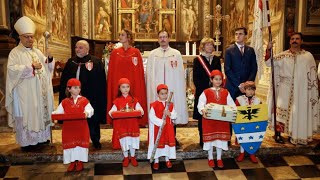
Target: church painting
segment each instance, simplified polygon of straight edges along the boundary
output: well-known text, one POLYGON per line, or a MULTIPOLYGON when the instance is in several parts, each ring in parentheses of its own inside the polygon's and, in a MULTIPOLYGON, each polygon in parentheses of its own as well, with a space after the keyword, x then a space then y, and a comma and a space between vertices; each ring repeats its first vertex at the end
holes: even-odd
POLYGON ((134 34, 135 40, 139 41, 154 41, 158 39, 158 34, 157 34, 160 29, 166 28, 173 35, 172 38, 175 39, 175 24, 176 19, 175 12, 175 0, 161 0, 160 2, 156 0, 118 0, 117 4, 118 14, 117 20, 118 26, 116 31, 119 32, 123 29, 127 29, 131 30, 134 34))
MULTIPOLYGON (((107 40, 111 40, 112 31, 113 27, 112 19, 113 15, 112 8, 112 0, 95 0, 94 13, 94 38, 97 39, 107 40)), ((123 1, 127 3, 127 1, 123 0, 123 1)))
POLYGON ((69 1, 65 0, 52 0, 52 6, 51 11, 52 9, 51 16, 51 21, 49 21, 51 25, 52 40, 54 43, 63 44, 67 44, 69 41, 69 28, 68 23, 69 25, 69 18, 68 20, 69 14, 69 10, 68 12, 69 6, 69 1))
POLYGON ((307 1, 300 2, 300 4, 302 7, 302 14, 307 14, 304 16, 300 17, 301 19, 301 27, 297 28, 302 30, 301 31, 301 32, 307 35, 315 34, 319 35, 320 33, 320 2, 317 0, 305 0, 307 1))
POLYGON ((180 21, 181 27, 181 31, 183 40, 187 41, 201 39, 199 36, 199 0, 183 0, 181 3, 180 13, 181 19, 180 17, 181 23, 180 21))
POLYGON ((23 3, 23 14, 29 17, 33 20, 40 24, 46 25, 46 10, 47 4, 46 6, 47 1, 45 0, 24 0, 23 3))

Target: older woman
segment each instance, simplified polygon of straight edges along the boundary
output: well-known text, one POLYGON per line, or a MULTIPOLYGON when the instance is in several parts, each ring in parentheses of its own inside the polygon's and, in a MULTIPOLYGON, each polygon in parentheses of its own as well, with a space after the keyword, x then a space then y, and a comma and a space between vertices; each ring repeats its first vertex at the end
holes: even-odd
POLYGON ((200 144, 201 148, 203 146, 202 133, 202 116, 198 111, 197 106, 199 98, 199 97, 203 91, 204 90, 210 87, 210 78, 207 73, 205 69, 206 67, 211 73, 211 71, 216 69, 221 71, 221 69, 220 58, 217 57, 212 54, 214 50, 214 40, 211 38, 203 38, 200 43, 199 49, 200 55, 194 59, 193 66, 193 81, 196 88, 195 95, 194 107, 193 118, 194 119, 198 120, 198 127, 200 139, 200 144), (203 63, 200 62, 202 61, 203 63))
MULTIPOLYGON (((107 86, 107 100, 108 98, 107 107, 107 111, 110 111, 113 101, 117 96, 118 88, 118 83, 119 79, 123 78, 127 78, 131 82, 130 91, 134 97, 138 98, 139 101, 142 107, 145 111, 147 110, 146 95, 146 89, 144 77, 144 70, 142 58, 141 54, 139 50, 133 47, 134 40, 133 39, 133 35, 131 31, 124 29, 119 33, 119 42, 122 43, 122 47, 115 49, 111 52, 109 65, 108 69, 107 86)), ((148 121, 146 113, 139 122, 140 126, 145 126, 148 121)), ((107 115, 107 119, 108 123, 112 124, 112 120, 110 116, 107 115)), ((115 146, 112 148, 116 149, 120 148, 120 143, 119 146, 115 146)))

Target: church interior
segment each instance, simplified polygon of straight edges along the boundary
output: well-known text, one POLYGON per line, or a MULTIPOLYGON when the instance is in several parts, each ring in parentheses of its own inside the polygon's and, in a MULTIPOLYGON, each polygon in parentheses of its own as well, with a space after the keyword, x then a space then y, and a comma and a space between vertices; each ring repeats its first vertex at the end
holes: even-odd
MULTIPOLYGON (((268 129, 260 149, 257 153, 260 163, 252 164, 249 160, 239 163, 234 160, 239 151, 239 145, 236 145, 234 134, 231 140, 230 149, 222 154, 226 164, 224 169, 208 168, 206 162, 207 155, 199 145, 198 124, 192 117, 195 86, 192 77, 193 60, 199 53, 200 40, 205 37, 212 37, 215 41, 215 55, 219 57, 223 65, 226 50, 234 41, 234 29, 238 27, 245 27, 249 30, 245 44, 250 45, 254 28, 255 10, 255 0, 49 0, 1 0, 0 6, 0 139, 0 179, 111 179, 261 179, 320 179, 320 133, 313 135, 314 142, 304 145, 294 145, 288 142, 288 136, 284 134, 285 144, 275 143, 273 130, 268 129), (9 52, 19 43, 19 36, 14 29, 14 24, 21 16, 28 16, 36 25, 36 32, 34 36, 34 46, 44 52, 46 40, 56 62, 52 79, 55 109, 58 105, 58 92, 61 74, 67 60, 75 55, 75 45, 78 40, 87 40, 90 46, 89 54, 96 56, 104 63, 107 75, 110 51, 110 47, 118 42, 119 33, 123 28, 133 31, 135 41, 134 46, 141 51, 145 68, 150 51, 158 47, 158 30, 166 29, 170 34, 170 47, 179 50, 183 58, 185 71, 186 91, 186 99, 190 122, 186 125, 179 125, 177 129, 177 136, 180 146, 177 150, 177 160, 173 161, 173 169, 165 169, 165 163, 160 162, 160 171, 154 171, 147 160, 148 140, 148 128, 141 128, 140 150, 136 153, 140 164, 138 168, 129 167, 124 169, 121 165, 122 151, 111 150, 112 126, 105 124, 100 124, 102 149, 97 150, 89 146, 89 161, 81 173, 65 173, 66 165, 62 164, 63 156, 61 124, 55 123, 52 129, 52 142, 46 146, 40 146, 29 152, 23 152, 16 143, 14 131, 8 125, 8 114, 5 107, 6 75, 9 52), (50 32, 49 38, 44 36, 44 32, 50 32)), ((302 48, 310 52, 318 64, 320 60, 320 0, 269 0, 270 8, 270 23, 274 48, 273 53, 277 54, 289 48, 290 35, 294 32, 300 32, 304 35, 302 48)), ((265 65, 264 59, 256 59, 259 66, 256 95, 266 104, 271 78, 271 69, 265 65)), ((265 50, 269 39, 268 27, 263 27, 263 46, 265 50)))

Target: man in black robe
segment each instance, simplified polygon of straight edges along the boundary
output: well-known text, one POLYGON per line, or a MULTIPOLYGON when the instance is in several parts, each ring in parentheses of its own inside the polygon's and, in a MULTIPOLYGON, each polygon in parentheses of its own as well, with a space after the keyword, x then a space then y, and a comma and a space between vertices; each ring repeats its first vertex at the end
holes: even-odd
POLYGON ((100 122, 105 124, 106 116, 106 77, 105 73, 104 66, 101 60, 96 57, 89 55, 89 46, 88 42, 84 40, 79 40, 76 44, 75 50, 76 56, 69 59, 66 64, 61 77, 60 84, 59 103, 66 97, 65 93, 67 81, 71 78, 76 78, 80 80, 82 85, 81 88, 81 95, 85 97, 89 100, 91 104, 94 109, 94 115, 90 118, 88 118, 88 122, 90 133, 91 140, 95 149, 101 149, 100 136, 100 122))

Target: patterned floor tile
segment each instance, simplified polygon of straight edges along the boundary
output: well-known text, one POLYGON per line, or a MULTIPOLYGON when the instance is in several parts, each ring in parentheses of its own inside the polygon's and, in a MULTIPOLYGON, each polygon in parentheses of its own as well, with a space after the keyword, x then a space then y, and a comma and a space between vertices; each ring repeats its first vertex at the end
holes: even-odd
POLYGON ((280 156, 268 156, 264 157, 261 157, 259 158, 262 163, 265 167, 269 167, 284 166, 288 166, 287 162, 280 156))
MULTIPOLYGON (((160 161, 159 164, 159 170, 156 170, 152 169, 152 173, 156 174, 159 173, 171 173, 182 172, 186 172, 186 171, 183 161, 171 161, 172 163, 172 168, 168 169, 166 166, 165 162, 164 161, 160 161)), ((152 166, 151 164, 150 166, 152 166)))
POLYGON ((123 171, 124 175, 128 175, 143 174, 152 174, 152 172, 151 167, 149 162, 139 162, 139 163, 138 167, 134 167, 130 165, 131 166, 125 167, 124 166, 123 171))
POLYGON ((213 169, 208 166, 208 160, 206 159, 199 159, 197 160, 184 160, 184 165, 187 172, 191 172, 204 171, 213 171, 213 169))
POLYGON ((282 166, 278 167, 271 167, 267 168, 268 172, 271 174, 274 179, 300 179, 300 178, 294 170, 289 166, 282 166))
POLYGON ((94 175, 122 175, 123 173, 123 168, 121 163, 108 163, 104 164, 95 164, 94 171, 94 175))
POLYGON ((6 177, 5 176, 9 168, 9 166, 0 166, 0 178, 6 177))
POLYGON ((289 164, 287 165, 294 166, 309 165, 314 165, 314 164, 308 157, 304 156, 283 156, 283 159, 289 164))
POLYGON ((319 177, 320 179, 320 170, 316 167, 318 166, 312 165, 306 165, 304 166, 294 166, 290 167, 299 175, 299 177, 304 178, 308 178, 319 177))
POLYGON ((136 175, 124 175, 124 180, 152 180, 152 174, 138 174, 136 175))
POLYGON ((212 171, 201 171, 197 172, 187 172, 189 180, 218 180, 214 172, 212 171))
POLYGON ((225 170, 215 171, 215 176, 216 174, 217 179, 226 180, 228 179, 233 180, 231 179, 240 180, 247 180, 247 179, 243 173, 240 169, 231 169, 229 170, 225 170))
POLYGON ((236 162, 240 169, 250 169, 263 168, 264 166, 259 159, 260 158, 256 158, 258 159, 258 163, 254 163, 252 162, 247 158, 245 159, 241 162, 237 162, 236 160, 236 162))
POLYGON ((124 180, 124 179, 123 175, 109 175, 105 176, 94 176, 94 180, 124 180))
POLYGON ((256 169, 244 169, 242 170, 247 179, 253 180, 257 179, 258 180, 264 179, 262 180, 273 180, 273 179, 269 172, 264 168, 258 168, 256 169))
POLYGON ((178 173, 164 173, 154 174, 152 175, 153 179, 154 180, 188 180, 188 176, 186 172, 180 172, 178 173))
POLYGON ((222 170, 235 169, 239 169, 239 167, 235 161, 235 159, 233 158, 224 158, 226 159, 221 159, 223 160, 224 168, 221 169, 217 167, 217 163, 216 159, 215 162, 216 168, 215 166, 214 170, 222 170))
POLYGON ((320 156, 318 155, 308 155, 310 156, 306 156, 312 161, 313 161, 314 164, 320 164, 320 156))

